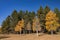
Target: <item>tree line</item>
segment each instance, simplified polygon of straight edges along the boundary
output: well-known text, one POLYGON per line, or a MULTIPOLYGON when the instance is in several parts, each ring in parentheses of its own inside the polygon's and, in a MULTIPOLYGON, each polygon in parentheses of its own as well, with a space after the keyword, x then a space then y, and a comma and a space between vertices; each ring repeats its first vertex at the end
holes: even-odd
POLYGON ((43 33, 47 32, 51 32, 51 33, 59 31, 60 26, 59 28, 60 18, 60 10, 57 8, 54 9, 54 11, 51 11, 49 7, 47 5, 44 9, 41 5, 40 8, 36 11, 38 12, 33 12, 35 11, 30 12, 27 10, 25 11, 21 10, 18 12, 15 10, 13 11, 11 15, 7 16, 8 17, 4 20, 3 20, 1 29, 2 33, 27 33, 40 32, 45 32, 43 33))

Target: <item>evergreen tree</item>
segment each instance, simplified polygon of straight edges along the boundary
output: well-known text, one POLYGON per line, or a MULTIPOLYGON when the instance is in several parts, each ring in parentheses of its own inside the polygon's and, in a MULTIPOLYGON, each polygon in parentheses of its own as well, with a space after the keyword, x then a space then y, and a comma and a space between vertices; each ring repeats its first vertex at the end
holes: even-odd
POLYGON ((50 10, 50 9, 47 5, 44 9, 45 16, 50 10))
POLYGON ((23 17, 24 19, 24 16, 25 12, 21 10, 18 12, 18 18, 20 21, 23 17))
POLYGON ((60 22, 60 12, 58 8, 55 8, 54 11, 56 14, 58 18, 59 16, 59 24, 60 22))
POLYGON ((30 12, 29 13, 29 19, 31 26, 31 33, 33 29, 32 27, 33 21, 33 20, 35 17, 36 16, 34 11, 30 12))
POLYGON ((29 18, 28 16, 29 12, 27 11, 25 11, 25 13, 23 17, 25 25, 24 28, 24 32, 27 33, 27 26, 26 28, 29 18))
POLYGON ((41 5, 39 9, 37 12, 38 17, 40 22, 41 30, 42 31, 44 31, 44 28, 45 24, 44 26, 45 22, 45 14, 43 9, 41 5))
POLYGON ((2 32, 5 33, 9 33, 10 31, 10 16, 9 16, 6 18, 7 19, 3 21, 2 26, 2 32))
POLYGON ((19 19, 18 18, 18 14, 16 10, 14 10, 10 17, 11 17, 11 21, 10 25, 11 23, 10 27, 11 25, 13 32, 16 25, 17 24, 19 19))

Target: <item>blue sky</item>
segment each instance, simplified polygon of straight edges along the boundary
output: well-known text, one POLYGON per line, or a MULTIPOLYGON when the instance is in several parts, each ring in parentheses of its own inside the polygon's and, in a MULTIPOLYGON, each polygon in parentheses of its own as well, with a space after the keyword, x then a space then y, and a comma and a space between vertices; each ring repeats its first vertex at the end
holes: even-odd
POLYGON ((3 20, 9 15, 11 15, 12 12, 15 8, 17 11, 21 10, 25 11, 25 10, 38 12, 37 11, 41 5, 42 7, 43 5, 43 9, 46 5, 49 6, 51 10, 52 10, 57 7, 58 8, 60 9, 60 5, 58 4, 60 4, 60 0, 59 1, 57 0, 0 0, 0 25, 1 25, 3 20))

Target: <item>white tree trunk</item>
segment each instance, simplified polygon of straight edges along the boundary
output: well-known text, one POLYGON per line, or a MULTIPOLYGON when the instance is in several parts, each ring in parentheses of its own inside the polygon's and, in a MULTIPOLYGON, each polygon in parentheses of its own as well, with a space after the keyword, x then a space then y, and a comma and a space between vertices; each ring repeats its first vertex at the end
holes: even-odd
POLYGON ((51 30, 51 34, 53 35, 53 30, 51 30))
POLYGON ((38 37, 38 29, 36 25, 36 33, 38 37))
POLYGON ((38 30, 36 31, 37 33, 37 37, 38 35, 38 30))
POLYGON ((21 34, 21 28, 20 30, 20 36, 21 34))

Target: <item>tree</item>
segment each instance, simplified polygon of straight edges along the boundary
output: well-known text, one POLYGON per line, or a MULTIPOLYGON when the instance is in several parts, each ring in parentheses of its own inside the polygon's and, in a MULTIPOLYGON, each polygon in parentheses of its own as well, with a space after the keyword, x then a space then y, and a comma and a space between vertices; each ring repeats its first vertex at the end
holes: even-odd
POLYGON ((30 12, 29 13, 29 17, 28 15, 31 26, 31 33, 33 29, 32 27, 33 21, 33 20, 36 15, 34 11, 30 12))
MULTIPOLYGON (((44 19, 45 19, 45 18, 47 14, 50 10, 50 9, 47 5, 44 9, 44 17, 45 15, 44 19)), ((47 32, 45 25, 46 21, 44 20, 44 28, 43 26, 44 32, 47 32)))
POLYGON ((3 21, 2 26, 2 32, 5 33, 9 33, 10 31, 10 16, 9 16, 6 18, 7 19, 3 21))
POLYGON ((38 17, 40 18, 40 14, 43 14, 43 9, 41 5, 39 9, 37 12, 38 17))
POLYGON ((18 23, 15 28, 16 33, 17 32, 20 32, 20 35, 22 30, 23 30, 24 26, 24 20, 22 19, 23 20, 18 21, 18 23))
POLYGON ((23 17, 25 25, 24 26, 24 33, 27 33, 27 27, 26 27, 29 20, 29 12, 27 11, 25 11, 25 13, 23 17))
POLYGON ((24 16, 25 12, 21 10, 18 12, 18 18, 20 21, 23 17, 24 19, 24 16))
POLYGON ((16 10, 14 10, 11 15, 10 18, 11 16, 10 25, 12 28, 11 30, 14 32, 14 29, 19 20, 18 18, 18 14, 16 10))
POLYGON ((38 9, 37 13, 39 20, 41 28, 41 30, 42 32, 46 30, 44 30, 45 28, 45 15, 44 10, 42 6, 40 6, 39 11, 38 9))
POLYGON ((50 9, 47 5, 44 9, 45 16, 50 10, 50 9))
MULTIPOLYGON (((60 12, 58 8, 55 8, 54 11, 56 13, 57 17, 59 17, 59 20, 60 20, 60 12)), ((59 21, 60 22, 60 21, 59 21)))
POLYGON ((31 23, 29 21, 27 24, 27 32, 30 33, 31 31, 31 23))
POLYGON ((33 32, 36 32, 38 36, 38 31, 41 31, 40 22, 39 23, 39 18, 36 16, 33 20, 33 26, 32 24, 33 32))
POLYGON ((54 30, 55 32, 58 27, 59 27, 58 18, 57 16, 56 18, 56 13, 55 13, 51 11, 50 10, 46 16, 46 21, 45 26, 46 24, 46 28, 49 32, 50 30, 52 35, 54 30))

